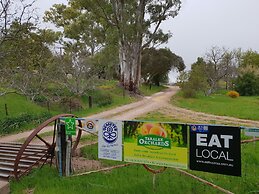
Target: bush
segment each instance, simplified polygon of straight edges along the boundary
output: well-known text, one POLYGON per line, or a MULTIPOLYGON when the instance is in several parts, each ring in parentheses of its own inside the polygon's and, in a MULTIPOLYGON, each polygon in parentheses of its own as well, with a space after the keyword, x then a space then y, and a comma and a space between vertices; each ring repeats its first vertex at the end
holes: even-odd
POLYGON ((188 83, 184 83, 182 86, 183 97, 186 98, 195 98, 197 94, 197 90, 196 90, 192 87, 192 83, 190 82, 186 82, 188 83))
POLYGON ((236 81, 235 88, 236 92, 237 90, 241 96, 250 96, 259 95, 259 77, 257 76, 253 73, 246 73, 243 75, 238 77, 236 81))
POLYGON ((71 110, 71 111, 76 110, 82 109, 83 106, 82 105, 80 100, 76 98, 74 98, 64 97, 61 101, 60 103, 61 105, 64 109, 64 111, 71 110))
POLYGON ((103 92, 103 94, 96 96, 95 96, 93 100, 95 104, 99 107, 101 107, 109 105, 113 103, 113 99, 111 95, 109 94, 104 94, 103 92))
POLYGON ((46 103, 48 99, 44 96, 42 95, 37 95, 34 99, 35 102, 41 104, 45 103, 45 101, 46 103))
POLYGON ((190 88, 184 88, 182 89, 183 93, 183 97, 186 98, 195 98, 196 96, 196 91, 194 89, 190 88))
POLYGON ((229 91, 229 93, 228 91, 226 95, 232 98, 236 98, 240 96, 238 92, 234 91, 229 91))

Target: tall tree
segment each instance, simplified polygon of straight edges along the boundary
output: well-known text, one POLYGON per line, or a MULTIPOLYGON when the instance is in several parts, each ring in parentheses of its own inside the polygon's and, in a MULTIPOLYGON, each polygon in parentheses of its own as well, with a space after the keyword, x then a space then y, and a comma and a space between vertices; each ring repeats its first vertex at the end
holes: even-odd
MULTIPOLYGON (((169 18, 173 18, 178 14, 181 4, 180 0, 135 0, 131 1, 111 0, 70 0, 69 5, 59 9, 55 8, 47 12, 46 19, 57 24, 60 19, 65 17, 68 10, 76 10, 81 13, 75 18, 82 18, 87 21, 94 21, 96 26, 101 26, 104 28, 102 29, 111 28, 116 31, 117 41, 119 48, 120 79, 124 87, 129 90, 136 92, 139 86, 141 75, 141 53, 143 49, 151 45, 163 43, 167 41, 171 35, 170 33, 164 33, 160 28, 161 23, 169 18)), ((69 21, 73 23, 70 16, 69 21)), ((64 23, 64 30, 67 24, 64 23)))
POLYGON ((181 71, 185 69, 185 65, 182 58, 171 52, 169 49, 165 48, 158 49, 158 50, 154 48, 148 48, 143 51, 141 64, 142 66, 142 71, 141 75, 145 82, 151 83, 152 82, 156 84, 156 85, 160 85, 160 82, 164 82, 168 81, 168 75, 169 71, 173 69, 178 69, 176 70, 181 71))
POLYGON ((88 56, 90 55, 89 51, 87 49, 83 50, 81 46, 82 45, 73 44, 65 46, 64 54, 58 57, 56 62, 57 62, 56 68, 54 73, 58 74, 60 76, 55 79, 60 86, 61 84, 61 88, 65 88, 72 93, 78 96, 82 96, 88 89, 92 89, 93 86, 94 88, 94 82, 96 81, 95 77, 96 77, 94 73, 92 68, 92 64, 90 61, 88 56))
MULTIPOLYGON (((33 6, 35 0, 19 0, 15 1, 9 0, 0 0, 0 46, 4 41, 15 40, 16 40, 16 34, 8 32, 13 22, 20 24, 21 27, 23 25, 21 24, 36 22, 38 18, 37 17, 35 13, 35 10, 33 6)), ((17 28, 15 33, 19 33, 20 30, 24 30, 22 28, 20 29, 17 28)), ((1 53, 2 55, 4 54, 0 52, 0 56, 1 58, 1 53)))
POLYGON ((216 46, 215 46, 210 49, 210 50, 206 52, 205 56, 205 60, 207 64, 207 68, 206 73, 208 78, 208 82, 210 86, 210 91, 207 93, 209 94, 213 92, 218 88, 218 84, 219 80, 226 79, 228 82, 231 77, 235 76, 236 63, 235 56, 236 56, 234 51, 228 51, 228 50, 224 48, 220 48, 216 46))
POLYGON ((206 73, 207 69, 207 65, 203 58, 199 57, 198 57, 196 62, 193 65, 192 63, 191 71, 188 73, 182 75, 184 79, 180 86, 182 87, 184 96, 187 97, 195 97, 197 92, 202 91, 206 96, 208 93, 209 86, 207 74, 206 73), (187 81, 185 80, 186 78, 187 80, 187 81))
MULTIPOLYGON (((5 53, 5 57, 1 61, 0 77, 1 81, 1 86, 5 88, 7 92, 11 90, 17 92, 26 96, 32 100, 38 95, 44 93, 44 86, 50 78, 47 74, 49 65, 51 64, 53 59, 52 54, 48 46, 58 39, 59 35, 51 30, 40 30, 35 27, 34 24, 30 23, 19 24, 18 22, 13 22, 9 29, 10 36, 14 35, 11 33, 15 33, 17 41, 4 41, 1 46, 0 50, 7 51, 11 51, 5 53), (17 33, 17 29, 19 29, 19 33, 17 33)), ((5 95, 5 92, 1 93, 5 95)))

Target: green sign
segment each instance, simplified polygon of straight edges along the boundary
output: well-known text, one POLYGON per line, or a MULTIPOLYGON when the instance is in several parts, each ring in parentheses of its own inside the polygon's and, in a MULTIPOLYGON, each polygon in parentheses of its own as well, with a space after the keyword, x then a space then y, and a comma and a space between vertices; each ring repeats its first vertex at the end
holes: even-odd
POLYGON ((167 148, 170 149, 171 147, 171 139, 167 138, 165 138, 155 135, 147 135, 145 136, 139 136, 138 139, 138 145, 141 146, 146 146, 148 149, 148 146, 155 146, 163 148, 167 148))
POLYGON ((188 156, 187 135, 187 125, 170 123, 143 122, 139 121, 124 121, 124 161, 129 162, 162 166, 181 168, 187 169, 188 156))
POLYGON ((76 123, 75 118, 65 118, 65 125, 66 135, 76 135, 76 123))

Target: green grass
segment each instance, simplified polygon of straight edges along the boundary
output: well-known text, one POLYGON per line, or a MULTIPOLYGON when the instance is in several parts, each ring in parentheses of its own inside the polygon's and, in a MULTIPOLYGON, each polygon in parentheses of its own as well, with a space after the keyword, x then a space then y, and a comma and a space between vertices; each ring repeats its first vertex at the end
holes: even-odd
POLYGON ((152 85, 151 89, 150 90, 150 86, 146 84, 142 84, 140 87, 140 91, 142 95, 147 96, 149 96, 153 94, 161 91, 167 88, 168 87, 162 86, 158 86, 152 85))
MULTIPOLYGON (((174 193, 220 193, 219 191, 209 186, 203 184, 187 176, 183 175, 171 168, 169 168, 163 173, 156 175, 155 186, 155 192, 153 189, 153 175, 144 169, 142 165, 135 165, 104 172, 95 173, 76 177, 59 177, 58 172, 55 168, 51 168, 47 166, 41 169, 36 169, 26 177, 24 177, 19 181, 11 181, 11 193, 16 194, 21 194, 27 191, 33 190, 35 194, 45 194, 88 193, 92 193, 96 194, 101 193, 127 193, 131 194, 152 193, 163 193, 167 194, 174 193)), ((236 177, 202 172, 194 171, 187 171, 209 181, 217 185, 235 193, 259 193, 259 187, 258 175, 259 171, 259 143, 257 142, 255 146, 253 143, 242 145, 242 177, 236 177)), ((97 159, 97 147, 88 147, 83 151, 89 154, 83 155, 89 159, 97 159)), ((114 161, 107 161, 102 163, 107 166, 114 165, 114 161)))
POLYGON ((36 114, 43 112, 47 112, 47 109, 39 106, 26 99, 26 97, 13 93, 12 94, 8 94, 0 97, 0 119, 5 118, 6 116, 5 108, 5 104, 7 105, 8 115, 14 117, 19 115, 23 113, 36 114))
POLYGON ((183 122, 178 120, 180 119, 175 119, 171 117, 168 115, 163 114, 157 111, 156 112, 152 112, 148 113, 145 115, 141 117, 139 117, 135 120, 151 121, 168 122, 183 122))
POLYGON ((247 97, 241 96, 237 98, 231 98, 225 95, 225 93, 221 92, 221 93, 208 96, 198 95, 197 98, 183 98, 180 92, 178 94, 172 98, 172 103, 180 107, 185 108, 196 111, 201 112, 209 113, 217 115, 229 116, 243 119, 258 120, 259 120, 259 97, 247 97))

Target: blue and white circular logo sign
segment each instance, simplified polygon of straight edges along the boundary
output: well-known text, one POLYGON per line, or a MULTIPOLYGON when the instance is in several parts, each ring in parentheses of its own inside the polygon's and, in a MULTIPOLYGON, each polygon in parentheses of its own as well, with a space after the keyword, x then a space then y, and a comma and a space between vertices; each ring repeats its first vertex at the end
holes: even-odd
POLYGON ((117 124, 115 124, 112 122, 106 122, 103 126, 102 128, 103 132, 103 136, 104 140, 108 143, 112 143, 116 141, 118 134, 118 129, 116 125, 117 124))

